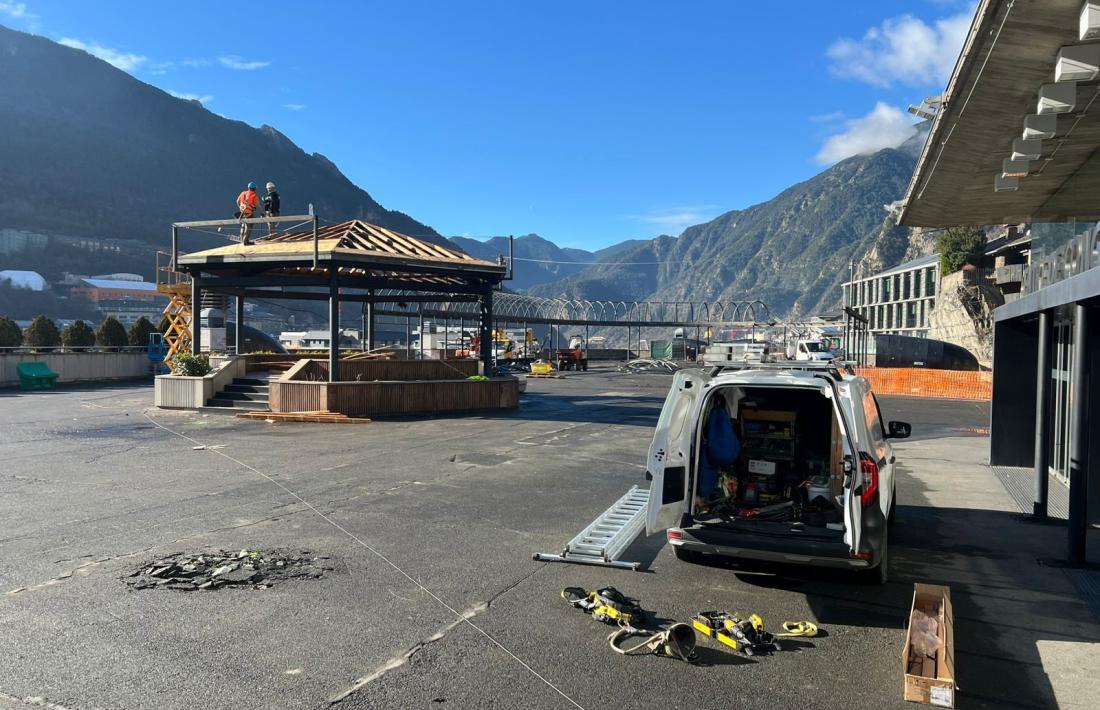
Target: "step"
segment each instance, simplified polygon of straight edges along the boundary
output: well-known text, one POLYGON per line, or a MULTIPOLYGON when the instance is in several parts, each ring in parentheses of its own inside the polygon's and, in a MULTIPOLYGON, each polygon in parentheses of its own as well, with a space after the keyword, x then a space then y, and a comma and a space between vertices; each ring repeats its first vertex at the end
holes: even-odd
POLYGON ((268 405, 266 401, 262 402, 242 400, 233 400, 220 397, 216 397, 209 400, 206 404, 207 407, 229 408, 243 410, 268 411, 268 405))
POLYGON ((243 392, 267 394, 269 391, 269 385, 240 384, 235 382, 226 386, 223 391, 230 392, 243 392))
POLYGON ((269 380, 265 379, 244 377, 246 378, 234 378, 231 384, 239 385, 243 385, 265 387, 269 386, 269 380))
POLYGON ((234 401, 240 401, 261 402, 266 404, 268 401, 268 397, 267 393, 242 392, 230 391, 224 391, 216 394, 216 398, 234 401))

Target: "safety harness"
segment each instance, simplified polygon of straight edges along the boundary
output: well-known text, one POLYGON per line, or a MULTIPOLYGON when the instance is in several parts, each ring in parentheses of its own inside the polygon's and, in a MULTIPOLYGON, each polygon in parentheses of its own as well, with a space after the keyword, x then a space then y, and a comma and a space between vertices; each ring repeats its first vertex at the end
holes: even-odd
POLYGON ((739 615, 721 611, 703 611, 691 618, 694 629, 717 640, 721 643, 748 656, 752 656, 781 650, 780 644, 774 635, 765 631, 763 619, 758 614, 753 614, 747 618, 743 618, 739 615))
POLYGON ((633 626, 633 622, 640 622, 643 615, 642 609, 634 602, 613 587, 605 587, 591 592, 579 587, 568 587, 561 592, 562 598, 575 607, 581 609, 598 621, 616 624, 625 629, 636 630, 633 626))

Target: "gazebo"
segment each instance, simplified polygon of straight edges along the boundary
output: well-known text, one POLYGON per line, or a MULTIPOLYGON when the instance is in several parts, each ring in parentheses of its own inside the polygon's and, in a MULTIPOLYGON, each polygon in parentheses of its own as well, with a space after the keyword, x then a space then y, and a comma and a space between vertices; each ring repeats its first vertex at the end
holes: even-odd
MULTIPOLYGON (((339 309, 342 301, 366 303, 367 348, 373 348, 375 303, 415 303, 472 302, 478 305, 480 343, 492 343, 493 292, 506 277, 505 264, 477 259, 461 252, 356 219, 320 228, 315 220, 312 230, 278 233, 243 243, 236 243, 187 254, 175 253, 175 230, 205 223, 179 223, 173 227, 173 262, 175 270, 188 274, 191 280, 192 352, 198 354, 201 349, 201 306, 203 292, 235 296, 236 328, 243 327, 245 299, 328 300, 330 343, 328 381, 339 381, 339 309)), ((492 366, 492 348, 481 347, 481 358, 487 375, 492 366)))

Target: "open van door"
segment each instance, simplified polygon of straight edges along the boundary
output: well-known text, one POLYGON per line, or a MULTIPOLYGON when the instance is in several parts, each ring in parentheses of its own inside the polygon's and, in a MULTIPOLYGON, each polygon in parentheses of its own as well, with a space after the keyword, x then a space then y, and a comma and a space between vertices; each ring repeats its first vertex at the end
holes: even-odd
POLYGON ((676 524, 686 507, 688 494, 691 451, 698 403, 702 400, 703 388, 711 378, 700 370, 684 369, 676 373, 656 426, 647 459, 647 476, 651 481, 649 502, 647 507, 646 524, 647 536, 662 531, 676 524))

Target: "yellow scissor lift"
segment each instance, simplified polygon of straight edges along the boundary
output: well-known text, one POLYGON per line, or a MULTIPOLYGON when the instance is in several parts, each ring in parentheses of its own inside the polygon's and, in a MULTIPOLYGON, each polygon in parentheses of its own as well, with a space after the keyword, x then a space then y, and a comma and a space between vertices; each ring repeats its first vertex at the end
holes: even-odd
POLYGON ((192 283, 189 275, 175 270, 171 254, 159 251, 156 256, 157 291, 168 296, 169 302, 163 312, 168 323, 167 331, 163 334, 166 350, 164 362, 174 372, 173 359, 176 354, 190 351, 192 341, 191 330, 193 316, 191 307, 192 293, 192 283))

